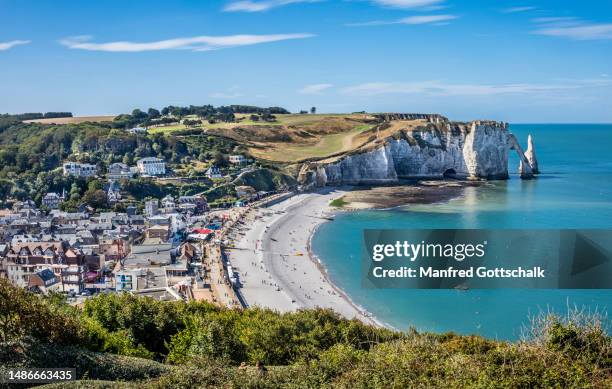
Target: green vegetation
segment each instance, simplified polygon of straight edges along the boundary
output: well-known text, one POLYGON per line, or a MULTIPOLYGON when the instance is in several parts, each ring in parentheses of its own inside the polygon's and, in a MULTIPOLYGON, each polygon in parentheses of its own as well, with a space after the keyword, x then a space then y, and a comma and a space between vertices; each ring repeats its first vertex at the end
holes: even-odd
POLYGON ((239 176, 234 182, 235 185, 245 185, 253 187, 257 191, 273 191, 281 189, 288 189, 297 185, 297 181, 292 177, 288 175, 271 169, 264 168, 247 172, 239 176))
MULTIPOLYGON (((33 123, 25 124, 13 118, 6 117, 6 127, 0 127, 0 205, 8 199, 22 200, 31 199, 40 205, 42 199, 47 192, 68 193, 69 200, 61 206, 66 210, 74 210, 84 201, 98 209, 105 209, 109 206, 103 198, 104 181, 96 178, 80 178, 62 175, 61 164, 66 160, 96 164, 101 175, 106 172, 110 164, 117 162, 134 165, 137 159, 150 156, 163 157, 171 171, 187 180, 169 182, 147 178, 121 181, 121 189, 128 195, 127 200, 139 201, 147 197, 163 197, 169 194, 176 196, 211 192, 210 202, 219 199, 214 193, 224 196, 223 191, 211 191, 217 185, 204 176, 206 169, 213 164, 224 167, 235 175, 240 168, 228 165, 227 155, 241 151, 240 146, 236 141, 220 136, 203 134, 199 129, 187 129, 169 134, 158 133, 154 134, 134 135, 121 130, 113 129, 106 123, 90 123, 55 125, 33 123)), ((272 190, 267 183, 260 190, 272 190)))
POLYGON ((338 198, 333 200, 330 202, 330 206, 335 207, 341 208, 344 207, 350 203, 345 200, 344 196, 338 198))
MULTIPOLYGON (((230 203, 235 199, 231 182, 240 172, 241 167, 228 164, 227 156, 234 153, 248 154, 245 143, 223 133, 206 133, 202 128, 209 126, 235 126, 239 122, 254 122, 264 131, 265 125, 276 119, 275 115, 290 116, 286 110, 276 107, 264 108, 245 106, 214 107, 210 106, 191 106, 187 107, 167 107, 159 111, 152 108, 147 111, 135 110, 129 115, 120 115, 111 122, 71 122, 66 124, 24 123, 25 119, 51 118, 70 114, 63 113, 0 115, 0 206, 10 206, 10 201, 32 199, 40 206, 43 197, 47 192, 68 193, 69 200, 62 205, 63 210, 75 210, 84 202, 98 210, 104 210, 110 207, 103 198, 103 181, 99 178, 80 178, 62 175, 62 162, 73 161, 97 165, 99 174, 104 176, 110 164, 118 162, 133 166, 138 159, 145 157, 157 157, 165 159, 169 173, 182 180, 139 179, 121 182, 121 189, 124 193, 123 202, 140 201, 147 197, 162 197, 169 194, 174 196, 206 193, 210 202, 230 203), (153 121, 169 121, 175 124, 151 128, 148 134, 131 134, 122 128, 153 121), (219 166, 228 177, 214 182, 205 176, 206 170, 213 165, 219 166), (175 116, 161 116, 171 114, 184 119, 182 124, 178 122, 175 116), (228 115, 225 119, 215 115, 228 115)), ((265 171, 251 184, 258 190, 278 190, 295 184, 294 180, 278 172, 265 171)))
POLYGON ((134 109, 131 114, 124 114, 117 116, 113 121, 112 128, 129 128, 138 125, 145 126, 172 125, 179 126, 182 118, 189 117, 183 124, 187 126, 201 124, 202 120, 212 124, 220 122, 236 122, 236 114, 248 114, 252 117, 268 121, 274 120, 274 114, 288 114, 289 112, 283 108, 277 107, 264 108, 252 106, 236 105, 215 107, 211 105, 196 106, 192 105, 187 107, 171 106, 164 107, 160 112, 154 108, 149 108, 146 112, 139 109, 134 109))
POLYGON ((605 333, 599 318, 575 315, 563 319, 551 315, 539 317, 528 339, 515 343, 510 343, 452 334, 420 334, 414 331, 404 333, 368 326, 356 320, 347 320, 326 309, 307 310, 284 314, 262 309, 232 310, 200 302, 164 302, 125 294, 97 296, 87 301, 81 310, 67 305, 57 295, 45 298, 11 287, 5 279, 0 281, 0 369, 15 367, 56 367, 77 366, 77 376, 85 381, 48 387, 93 387, 188 388, 192 387, 263 388, 400 388, 408 387, 499 388, 608 388, 612 383, 612 338, 605 333), (260 360, 270 367, 267 374, 259 374, 253 366, 241 371, 237 367, 242 361, 251 365, 260 360))

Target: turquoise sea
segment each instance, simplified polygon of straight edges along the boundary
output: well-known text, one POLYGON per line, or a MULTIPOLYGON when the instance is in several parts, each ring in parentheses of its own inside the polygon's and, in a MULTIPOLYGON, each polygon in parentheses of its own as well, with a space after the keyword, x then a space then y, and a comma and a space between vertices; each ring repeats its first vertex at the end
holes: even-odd
POLYGON ((366 309, 380 320, 401 330, 413 326, 422 331, 452 331, 464 334, 478 334, 493 338, 513 340, 520 337, 522 327, 527 324, 529 317, 543 311, 553 310, 562 314, 570 307, 607 313, 612 307, 612 290, 437 290, 365 289, 361 287, 360 262, 362 230, 368 228, 612 228, 612 125, 574 124, 519 124, 510 127, 525 148, 528 134, 533 135, 542 174, 537 179, 525 181, 517 177, 518 159, 511 155, 510 165, 511 179, 476 188, 465 188, 461 197, 442 204, 409 206, 391 210, 341 213, 332 221, 321 225, 313 238, 312 249, 326 267, 333 282, 345 291, 355 303, 366 309))

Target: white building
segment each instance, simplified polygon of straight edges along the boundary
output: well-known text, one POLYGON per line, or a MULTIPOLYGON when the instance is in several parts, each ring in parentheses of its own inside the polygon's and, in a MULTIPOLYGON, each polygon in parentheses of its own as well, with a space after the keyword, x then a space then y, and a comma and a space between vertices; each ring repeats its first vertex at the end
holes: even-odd
POLYGON ((46 194, 42 200, 42 204, 51 210, 52 209, 58 209, 60 204, 63 202, 64 198, 57 193, 53 192, 50 192, 46 194))
POLYGON ((161 201, 161 205, 164 213, 171 213, 175 212, 176 206, 176 204, 174 198, 170 195, 165 196, 161 201))
POLYGON ((112 180, 119 180, 124 178, 129 179, 133 177, 133 173, 131 169, 125 164, 121 163, 114 163, 109 166, 108 171, 108 178, 112 180))
POLYGON ((205 174, 208 178, 213 179, 218 179, 223 177, 223 176, 219 168, 215 166, 213 166, 208 169, 207 170, 205 174))
POLYGON ((131 134, 145 134, 147 133, 147 129, 142 127, 133 127, 135 128, 128 129, 127 132, 131 134))
POLYGON ((157 215, 159 211, 159 203, 157 199, 153 199, 145 202, 145 214, 147 217, 151 217, 157 215))
POLYGON ((164 175, 166 171, 166 168, 164 160, 154 157, 147 157, 137 161, 137 167, 140 174, 147 175, 155 176, 160 175, 164 175))
POLYGON ((248 162, 247 158, 242 155, 230 155, 229 158, 229 162, 235 164, 245 164, 248 162))
POLYGON ((138 290, 138 277, 144 277, 145 272, 141 269, 131 269, 129 270, 122 270, 116 273, 115 278, 116 291, 134 291, 138 290))
POLYGON ((63 175, 71 175, 79 177, 91 177, 97 175, 97 168, 95 165, 78 163, 76 162, 67 162, 63 164, 63 175))

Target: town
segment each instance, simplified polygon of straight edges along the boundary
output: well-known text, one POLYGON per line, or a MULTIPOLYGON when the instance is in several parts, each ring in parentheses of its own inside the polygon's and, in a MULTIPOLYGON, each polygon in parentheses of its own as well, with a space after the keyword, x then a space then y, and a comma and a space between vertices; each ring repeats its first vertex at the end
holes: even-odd
MULTIPOLYGON (((229 307, 244 305, 234 288, 239 285, 239 277, 223 252, 224 237, 245 211, 254 204, 264 204, 286 194, 258 191, 249 186, 236 186, 237 201, 228 208, 211 209, 204 195, 181 196, 146 199, 140 213, 137 205, 126 205, 124 212, 111 211, 97 212, 84 202, 77 211, 64 211, 59 209, 67 199, 67 192, 45 194, 39 208, 33 200, 16 201, 10 209, 0 209, 0 277, 6 278, 15 285, 45 295, 54 292, 66 294, 70 303, 76 304, 97 293, 126 292, 163 300, 202 300, 229 307)), ((107 180, 104 191, 108 204, 113 205, 123 202, 119 182, 136 176, 162 178, 166 173, 166 163, 160 158, 148 157, 137 160, 135 166, 118 163, 110 164, 104 175, 107 180)), ((88 178, 101 177, 96 165, 67 161, 62 166, 63 175, 88 178)), ((252 162, 243 155, 229 155, 229 163, 243 167, 252 162)), ((212 166, 205 172, 209 178, 222 178, 219 167, 212 166)))

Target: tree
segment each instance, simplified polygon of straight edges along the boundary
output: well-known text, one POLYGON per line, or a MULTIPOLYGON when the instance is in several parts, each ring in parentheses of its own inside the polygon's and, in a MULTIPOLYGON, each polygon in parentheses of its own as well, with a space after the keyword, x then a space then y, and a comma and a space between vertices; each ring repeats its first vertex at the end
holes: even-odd
POLYGON ((93 190, 89 189, 83 196, 84 202, 92 207, 97 209, 100 208, 108 208, 107 194, 103 190, 99 189, 95 189, 93 190))
POLYGON ((312 107, 310 110, 311 115, 312 114, 316 114, 316 107, 312 107))
POLYGON ((216 166, 223 167, 228 166, 229 163, 226 157, 220 152, 216 152, 214 158, 214 163, 216 166))
POLYGON ((73 182, 69 193, 69 197, 70 201, 77 202, 80 198, 80 193, 79 188, 76 182, 73 182))
POLYGON ((147 118, 147 114, 139 109, 134 109, 132 112, 132 117, 135 119, 145 119, 147 118))
POLYGON ((0 179, 0 198, 3 199, 7 198, 11 192, 12 186, 13 188, 13 184, 10 180, 0 179))
POLYGON ((149 108, 147 113, 148 113, 149 120, 150 119, 155 119, 160 117, 161 115, 159 111, 157 109, 153 108, 149 108))

